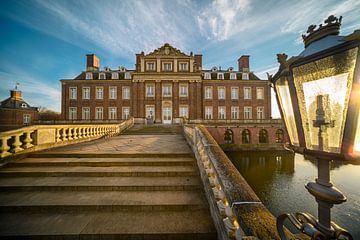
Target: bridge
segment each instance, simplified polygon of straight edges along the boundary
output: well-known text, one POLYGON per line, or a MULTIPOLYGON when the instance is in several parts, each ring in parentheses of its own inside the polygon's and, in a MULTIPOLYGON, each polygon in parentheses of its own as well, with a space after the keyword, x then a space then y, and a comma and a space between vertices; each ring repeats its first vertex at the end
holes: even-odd
POLYGON ((0 134, 1 144, 2 167, 0 169, 0 222, 0 236, 9 239, 208 239, 278 239, 275 227, 275 219, 264 206, 205 128, 197 125, 153 125, 149 126, 137 125, 130 119, 120 124, 100 125, 69 125, 33 126, 0 134))

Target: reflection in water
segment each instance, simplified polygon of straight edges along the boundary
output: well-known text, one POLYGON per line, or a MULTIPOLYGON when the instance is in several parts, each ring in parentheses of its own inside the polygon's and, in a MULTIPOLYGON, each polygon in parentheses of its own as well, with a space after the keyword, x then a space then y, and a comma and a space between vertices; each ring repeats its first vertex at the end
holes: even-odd
MULTIPOLYGON (((282 213, 291 212, 309 212, 317 217, 317 205, 314 198, 305 188, 305 184, 310 181, 314 181, 317 176, 316 160, 312 159, 305 159, 302 155, 276 151, 269 152, 227 152, 228 156, 259 197, 272 213, 276 216, 282 213)), ((341 190, 348 199, 345 203, 333 207, 331 212, 333 220, 341 226, 348 229, 355 239, 360 239, 360 165, 356 165, 345 162, 336 161, 331 163, 331 179, 335 186, 341 190)))

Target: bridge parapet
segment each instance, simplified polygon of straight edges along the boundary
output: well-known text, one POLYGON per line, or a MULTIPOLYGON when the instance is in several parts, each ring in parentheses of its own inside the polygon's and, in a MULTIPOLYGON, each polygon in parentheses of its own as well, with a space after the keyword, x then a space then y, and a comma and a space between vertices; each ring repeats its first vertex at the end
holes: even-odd
MULTIPOLYGON (((246 239, 252 236, 252 239, 280 239, 277 233, 276 226, 276 219, 262 203, 255 193, 228 158, 204 126, 200 125, 193 127, 184 125, 184 134, 187 141, 194 151, 207 198, 210 206, 211 214, 218 232, 218 239, 246 239)), ((294 239, 294 237, 287 231, 288 239, 294 239)))
POLYGON ((1 142, 0 149, 0 159, 24 153, 55 147, 67 145, 91 140, 102 137, 110 137, 118 134, 130 127, 134 125, 134 119, 132 118, 116 124, 73 124, 51 125, 34 125, 0 133, 0 138, 1 142))

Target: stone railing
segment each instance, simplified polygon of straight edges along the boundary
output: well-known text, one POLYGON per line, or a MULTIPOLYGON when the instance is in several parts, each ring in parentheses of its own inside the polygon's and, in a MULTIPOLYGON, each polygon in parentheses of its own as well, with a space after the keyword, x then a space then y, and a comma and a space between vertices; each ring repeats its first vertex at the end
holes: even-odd
POLYGON ((1 142, 0 149, 0 159, 2 159, 22 153, 30 152, 44 149, 54 147, 66 145, 90 140, 102 137, 109 137, 120 133, 134 124, 133 117, 123 122, 115 124, 85 124, 69 125, 71 124, 63 125, 35 125, 14 130, 3 132, 0 133, 0 138, 1 142))
POLYGON ((205 124, 214 125, 222 125, 226 124, 227 125, 231 124, 235 125, 240 124, 283 124, 283 120, 281 119, 235 119, 205 119, 201 120, 188 120, 188 123, 191 124, 202 124, 207 125, 205 124))
MULTIPOLYGON (((195 154, 204 188, 210 207, 211 214, 215 224, 218 234, 218 239, 244 239, 248 238, 269 239, 279 239, 276 228, 276 219, 263 204, 248 184, 203 125, 199 125, 192 127, 185 125, 183 128, 185 137, 195 154)), ((288 239, 294 239, 288 231, 288 239)))

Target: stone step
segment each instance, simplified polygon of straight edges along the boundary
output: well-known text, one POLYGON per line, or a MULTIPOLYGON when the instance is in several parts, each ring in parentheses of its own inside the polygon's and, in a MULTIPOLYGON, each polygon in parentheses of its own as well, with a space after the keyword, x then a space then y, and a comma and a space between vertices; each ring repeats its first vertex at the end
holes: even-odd
POLYGON ((97 159, 98 158, 192 158, 195 156, 191 153, 174 153, 170 152, 166 153, 95 153, 97 154, 91 153, 72 153, 70 152, 66 153, 62 153, 56 152, 57 148, 49 150, 54 152, 45 152, 47 151, 36 153, 31 153, 27 156, 30 158, 94 158, 95 155, 97 159))
POLYGON ((153 211, 131 212, 127 211, 105 212, 69 213, 0 213, 0 235, 6 239, 109 239, 127 239, 160 240, 171 239, 175 240, 186 239, 214 240, 218 237, 208 210, 202 209, 198 210, 178 211, 153 211))
POLYGON ((107 178, 101 177, 16 177, 0 178, 0 192, 21 191, 160 191, 158 190, 167 191, 194 190, 201 190, 201 183, 198 177, 188 176, 190 177, 105 177, 107 178))
POLYGON ((3 192, 0 201, 0 212, 75 212, 98 211, 172 211, 195 210, 209 207, 208 206, 204 197, 200 191, 112 191, 94 192, 89 191, 77 192, 70 191, 56 192, 3 192))
POLYGON ((63 176, 94 177, 121 177, 140 176, 144 177, 157 176, 194 176, 199 174, 194 166, 124 166, 102 167, 94 167, 82 166, 68 167, 60 166, 44 167, 5 167, 0 170, 0 177, 46 177, 63 176))

